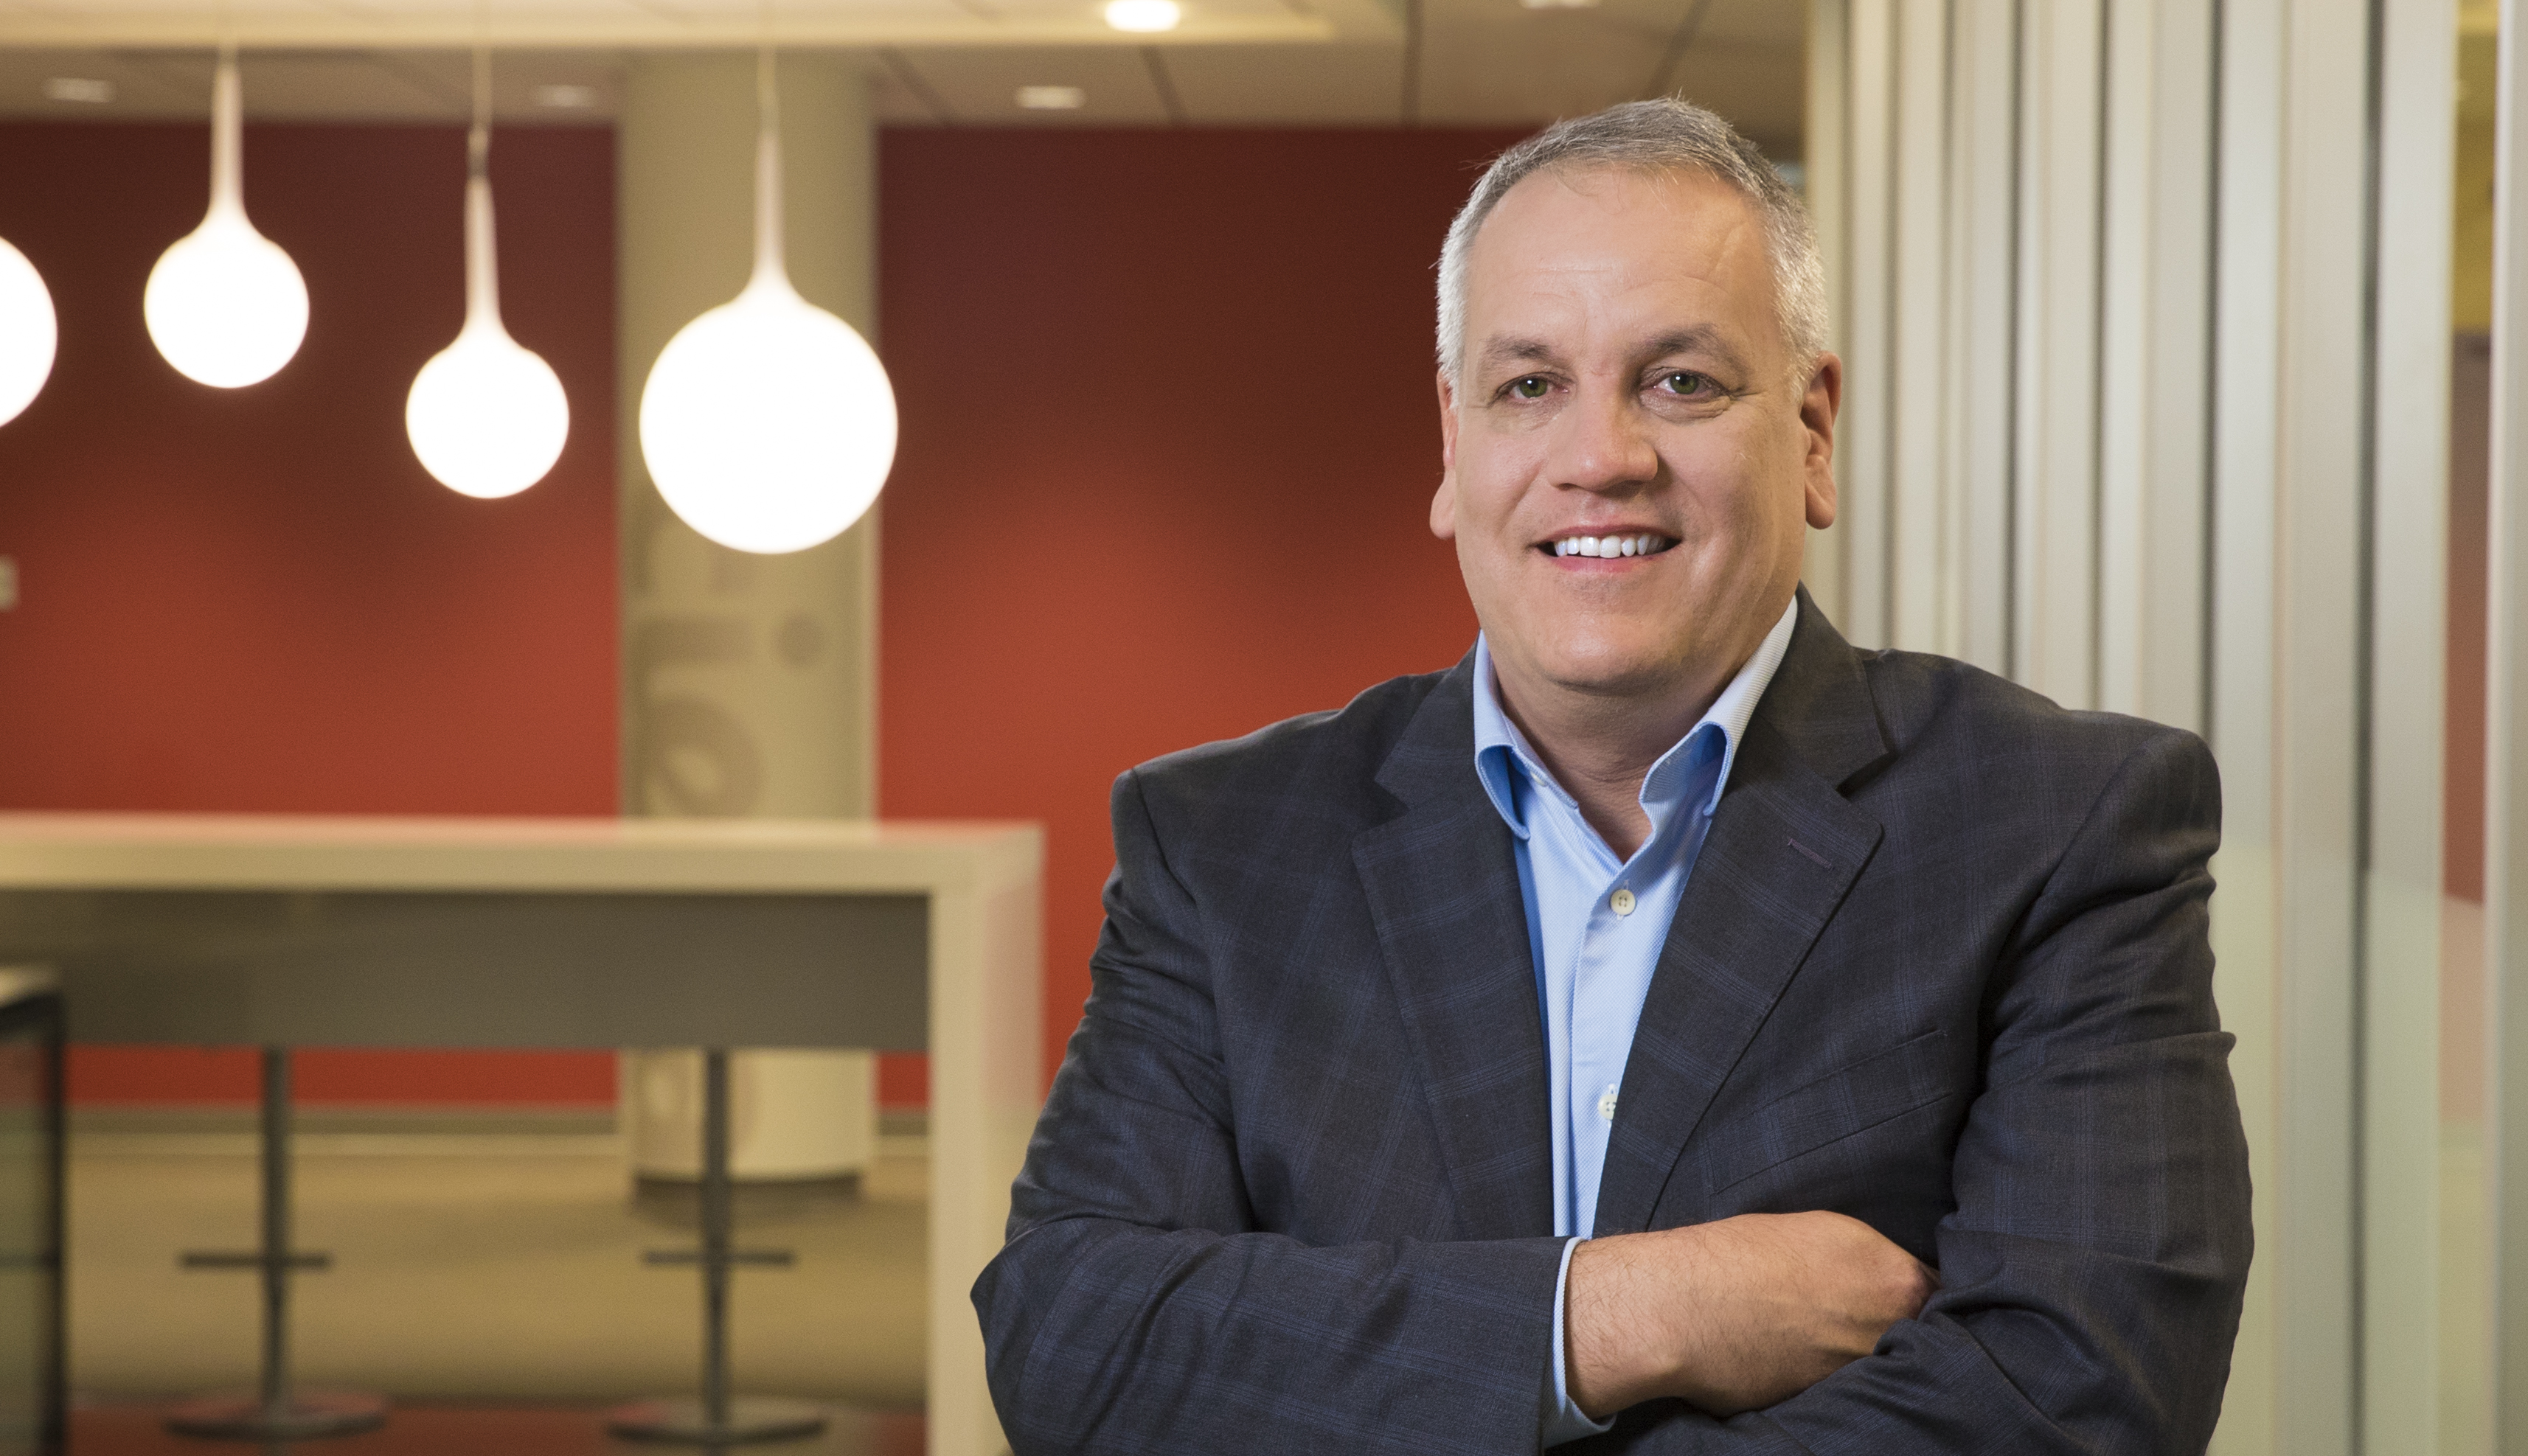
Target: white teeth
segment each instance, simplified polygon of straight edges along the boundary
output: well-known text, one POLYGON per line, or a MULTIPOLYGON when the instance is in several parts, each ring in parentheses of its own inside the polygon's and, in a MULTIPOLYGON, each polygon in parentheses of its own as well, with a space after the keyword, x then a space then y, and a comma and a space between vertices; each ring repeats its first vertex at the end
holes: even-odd
POLYGON ((1626 536, 1581 536, 1560 539, 1552 544, 1555 556, 1578 556, 1607 558, 1651 555, 1660 550, 1664 539, 1654 534, 1645 533, 1626 536))

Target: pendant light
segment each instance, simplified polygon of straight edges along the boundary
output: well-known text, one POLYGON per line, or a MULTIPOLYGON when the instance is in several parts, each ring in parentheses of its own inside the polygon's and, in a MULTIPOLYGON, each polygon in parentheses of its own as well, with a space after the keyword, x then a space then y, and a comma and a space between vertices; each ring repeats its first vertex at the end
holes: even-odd
POLYGON ((152 270, 143 298, 149 336, 170 364, 189 378, 218 388, 238 388, 264 381, 290 361, 304 338, 309 302, 303 280, 288 254, 254 230, 243 211, 241 183, 241 100, 234 42, 222 43, 214 84, 211 199, 201 226, 167 249, 152 270))
POLYGON ((490 128, 489 52, 478 47, 475 58, 474 104, 465 200, 466 318, 455 340, 425 363, 407 393, 406 432, 416 455, 432 476, 461 494, 489 498, 512 495, 541 480, 556 461, 568 435, 568 405, 559 380, 544 359, 512 340, 500 318, 493 204, 487 167, 490 128))
POLYGON ((5 239, 0 239, 0 426, 15 418, 32 401, 47 380, 57 351, 57 319, 49 293, 39 274, 22 252, 5 239))
POLYGON ((783 262, 780 160, 772 52, 767 44, 760 56, 755 265, 752 279, 737 297, 693 319, 669 340, 650 371, 640 406, 640 440, 652 480, 674 513, 707 539, 735 549, 767 554, 803 550, 839 535, 866 513, 884 482, 895 450, 897 420, 891 386, 872 349, 847 323, 805 300, 788 280, 783 262))

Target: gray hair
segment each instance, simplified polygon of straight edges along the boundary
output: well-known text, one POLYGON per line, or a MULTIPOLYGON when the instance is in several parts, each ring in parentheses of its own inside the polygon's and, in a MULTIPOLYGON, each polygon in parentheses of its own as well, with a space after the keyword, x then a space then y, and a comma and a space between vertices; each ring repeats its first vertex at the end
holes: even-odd
POLYGON ((1805 384, 1827 340, 1828 322, 1822 265, 1806 206, 1759 150, 1716 114, 1672 97, 1626 103, 1554 125, 1506 150, 1490 165, 1448 230, 1439 263, 1437 346, 1441 368, 1453 385, 1463 364, 1467 254, 1482 224, 1513 186, 1539 171, 1616 167, 1643 171, 1701 173, 1728 185, 1748 200, 1763 221, 1774 286, 1774 312, 1797 380, 1805 384))

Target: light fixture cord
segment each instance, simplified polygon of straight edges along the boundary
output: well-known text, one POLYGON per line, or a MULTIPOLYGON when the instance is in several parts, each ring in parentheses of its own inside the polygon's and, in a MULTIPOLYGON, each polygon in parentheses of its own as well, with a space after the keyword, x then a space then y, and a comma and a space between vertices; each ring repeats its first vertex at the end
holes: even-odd
POLYGON ((758 81, 760 124, 757 165, 756 279, 786 278, 782 233, 783 219, 775 54, 770 37, 769 1, 760 7, 764 36, 760 48, 758 81))
POLYGON ((235 36, 223 5, 215 68, 212 127, 212 165, 210 212, 242 211, 241 175, 241 95, 235 36))
POLYGON ((465 193, 467 328, 499 328, 496 233, 494 228, 488 161, 492 117, 490 49, 481 42, 482 5, 477 3, 478 41, 473 54, 473 118, 469 135, 467 183, 465 193))
POLYGON ((473 115, 469 136, 468 179, 488 178, 488 155, 492 121, 490 95, 491 64, 489 48, 478 43, 473 54, 473 115))

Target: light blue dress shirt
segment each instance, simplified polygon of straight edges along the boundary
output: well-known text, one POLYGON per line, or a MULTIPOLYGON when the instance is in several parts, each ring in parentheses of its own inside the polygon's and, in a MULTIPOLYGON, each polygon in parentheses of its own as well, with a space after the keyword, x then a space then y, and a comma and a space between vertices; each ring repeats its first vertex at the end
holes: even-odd
POLYGON ((1652 832, 1629 859, 1618 859, 1501 708, 1487 641, 1476 646, 1474 709, 1475 765, 1484 789, 1512 832, 1547 1041, 1555 1232, 1567 1238, 1555 1293, 1551 1390, 1540 1444, 1550 1446, 1609 1429, 1580 1412, 1567 1393, 1562 1303, 1571 1251, 1594 1226, 1599 1188, 1624 1067, 1653 973, 1749 720, 1786 652, 1798 612, 1795 600, 1697 724, 1650 767, 1639 797, 1652 832))

